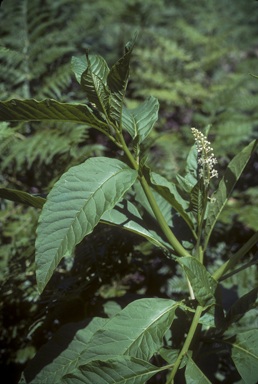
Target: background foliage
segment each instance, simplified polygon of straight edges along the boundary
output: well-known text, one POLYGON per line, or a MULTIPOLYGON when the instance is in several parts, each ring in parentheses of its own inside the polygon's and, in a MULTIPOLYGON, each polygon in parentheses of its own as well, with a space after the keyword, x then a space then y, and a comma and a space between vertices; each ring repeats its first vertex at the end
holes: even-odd
MULTIPOLYGON (((217 0, 206 1, 132 0, 57 1, 43 0, 5 0, 0 7, 0 86, 1 100, 16 98, 54 98, 62 102, 83 101, 83 95, 70 68, 70 57, 83 55, 87 47, 91 53, 103 55, 110 66, 121 56, 124 45, 138 29, 139 35, 132 57, 131 74, 126 103, 131 108, 150 95, 157 97, 161 104, 159 119, 146 145, 152 150, 148 163, 154 170, 172 179, 183 169, 188 150, 193 143, 190 127, 205 128, 209 123, 215 156, 219 158, 219 170, 220 176, 232 157, 258 134, 258 82, 248 74, 258 74, 257 16, 258 6, 256 2, 217 0)), ((11 382, 15 383, 24 365, 61 325, 93 316, 111 316, 137 297, 168 297, 174 299, 187 295, 187 285, 174 264, 161 251, 153 250, 150 244, 137 242, 132 236, 101 225, 77 247, 73 258, 63 260, 43 294, 39 298, 35 285, 34 260, 35 229, 39 213, 35 209, 1 200, 0 222, 1 250, 0 256, 1 302, 1 363, 3 374, 7 372, 11 382)), ((99 132, 82 125, 58 123, 41 124, 37 123, 15 124, 0 123, 0 186, 38 194, 48 193, 54 183, 64 171, 92 156, 104 154, 110 157, 114 156, 113 148, 99 132)), ((238 185, 215 229, 208 252, 208 260, 210 271, 227 259, 228 251, 235 252, 257 228, 258 202, 257 177, 258 158, 254 156, 238 185)), ((228 291, 226 309, 238 297, 244 295, 257 279, 257 268, 242 271, 241 282, 233 277, 222 283, 223 289, 228 291)), ((208 374, 212 383, 235 382, 240 379, 235 371, 230 371, 231 363, 222 356, 218 360, 220 376, 214 378, 212 368, 208 374)), ((256 313, 254 309, 237 324, 246 329, 257 326, 256 313)))

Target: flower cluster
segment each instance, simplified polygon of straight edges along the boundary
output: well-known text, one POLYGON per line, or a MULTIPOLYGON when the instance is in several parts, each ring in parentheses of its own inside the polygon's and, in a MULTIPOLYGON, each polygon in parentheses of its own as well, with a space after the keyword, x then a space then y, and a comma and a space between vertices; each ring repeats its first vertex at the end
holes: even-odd
POLYGON ((195 128, 191 128, 193 136, 194 136, 197 150, 201 155, 202 156, 198 159, 198 163, 201 167, 199 174, 200 178, 203 177, 205 185, 209 185, 210 181, 210 179, 214 177, 218 177, 218 172, 214 169, 213 168, 216 163, 217 165, 217 160, 214 155, 213 153, 209 153, 214 149, 210 147, 210 143, 211 144, 203 134, 195 128))

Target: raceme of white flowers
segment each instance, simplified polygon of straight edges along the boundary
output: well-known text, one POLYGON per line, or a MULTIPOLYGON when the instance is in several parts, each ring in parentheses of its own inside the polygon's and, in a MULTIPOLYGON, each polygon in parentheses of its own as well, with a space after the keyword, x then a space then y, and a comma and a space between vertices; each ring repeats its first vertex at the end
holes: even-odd
POLYGON ((210 182, 210 179, 214 177, 218 177, 218 172, 214 169, 214 165, 218 163, 213 153, 209 153, 214 150, 210 146, 211 143, 208 141, 206 136, 195 128, 191 128, 192 133, 195 139, 195 142, 197 150, 201 155, 202 156, 198 159, 198 163, 201 167, 199 174, 200 179, 202 176, 204 180, 204 184, 208 186, 210 182))

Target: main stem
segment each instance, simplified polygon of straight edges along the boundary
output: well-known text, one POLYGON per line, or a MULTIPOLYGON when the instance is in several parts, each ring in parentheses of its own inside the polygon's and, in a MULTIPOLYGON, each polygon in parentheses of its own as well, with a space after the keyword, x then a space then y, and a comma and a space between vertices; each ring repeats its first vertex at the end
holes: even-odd
POLYGON ((153 196, 149 186, 144 176, 140 176, 139 179, 141 183, 142 187, 149 202, 157 220, 161 228, 167 239, 174 249, 179 255, 180 256, 185 256, 192 257, 180 243, 172 232, 162 214, 158 206, 156 201, 153 196))
POLYGON ((198 306, 195 313, 190 329, 182 349, 179 354, 177 359, 174 365, 171 373, 166 383, 167 384, 173 383, 173 380, 184 356, 188 351, 190 345, 194 336, 196 329, 198 325, 199 319, 203 310, 203 306, 198 306))
MULTIPOLYGON (((153 196, 149 186, 144 176, 139 176, 139 179, 146 196, 150 204, 156 218, 161 228, 167 239, 172 246, 175 251, 181 256, 185 256, 192 257, 180 243, 175 236, 169 227, 156 202, 153 196)), ((124 140, 122 133, 118 133, 118 135, 124 151, 135 170, 139 171, 139 165, 134 158, 128 148, 124 140)))

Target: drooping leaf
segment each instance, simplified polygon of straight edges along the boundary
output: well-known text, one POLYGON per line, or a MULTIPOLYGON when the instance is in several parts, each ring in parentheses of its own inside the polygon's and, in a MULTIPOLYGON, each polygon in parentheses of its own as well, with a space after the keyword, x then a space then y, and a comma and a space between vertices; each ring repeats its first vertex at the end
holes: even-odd
POLYGON ((169 203, 178 212, 188 225, 194 233, 194 224, 195 220, 193 214, 189 210, 190 205, 188 201, 183 198, 179 192, 176 185, 170 182, 164 177, 151 171, 148 167, 144 167, 144 174, 149 185, 169 203))
POLYGON ((215 305, 217 300, 216 298, 218 289, 218 284, 209 273, 206 269, 196 258, 192 257, 183 257, 176 260, 182 265, 182 267, 190 282, 194 292, 195 296, 199 303, 202 307, 206 308, 212 305, 215 305))
POLYGON ((87 124, 105 133, 110 131, 107 124, 102 120, 100 116, 95 116, 93 111, 86 105, 78 104, 60 103, 51 99, 46 99, 39 102, 33 99, 21 100, 14 99, 6 102, 0 102, 0 121, 67 121, 87 124))
POLYGON ((94 334, 86 348, 81 355, 80 361, 80 365, 110 355, 127 355, 148 361, 152 356, 160 347, 162 343, 162 338, 172 323, 176 309, 181 303, 166 299, 141 299, 133 302, 112 318, 98 331, 94 334))
POLYGON ((125 53, 123 57, 119 59, 115 65, 111 69, 108 75, 107 79, 107 83, 109 88, 111 92, 110 101, 110 115, 113 119, 117 121, 119 129, 123 128, 121 127, 122 118, 122 111, 124 98, 129 76, 129 67, 131 55, 137 36, 137 34, 135 34, 131 41, 128 42, 125 47, 125 53))
POLYGON ((39 292, 41 293, 62 258, 71 255, 76 244, 78 244, 87 234, 91 233, 96 224, 98 223, 103 213, 113 208, 123 195, 131 186, 135 181, 137 177, 137 171, 133 170, 119 160, 103 158, 91 158, 81 165, 70 168, 60 179, 54 186, 48 196, 40 217, 37 230, 36 253, 36 272, 39 292))
POLYGON ((137 209, 133 204, 125 200, 123 200, 116 204, 116 206, 111 210, 105 212, 101 218, 100 222, 118 226, 125 229, 133 232, 139 235, 144 237, 152 243, 159 247, 167 249, 159 240, 160 239, 148 230, 146 224, 140 215, 137 209))
POLYGON ((148 135, 151 131, 154 125, 158 118, 159 104, 158 100, 151 96, 147 99, 135 109, 128 109, 125 107, 123 107, 122 114, 122 124, 123 126, 131 136, 134 140, 138 135, 138 144, 140 144, 148 135))
POLYGON ((82 89, 86 94, 88 99, 92 105, 92 106, 96 108, 107 116, 109 109, 109 98, 110 92, 107 86, 107 78, 109 71, 106 61, 100 56, 96 55, 89 55, 87 51, 86 54, 88 65, 86 70, 82 73, 81 80, 81 85, 82 89))
POLYGON ((86 348, 87 344, 94 333, 98 331, 108 320, 96 317, 89 322, 89 318, 80 322, 67 324, 61 327, 54 335, 51 340, 46 343, 38 352, 34 358, 25 369, 24 374, 25 381, 21 381, 19 382, 28 384, 32 382, 34 384, 57 383, 66 374, 74 370, 78 365, 80 354, 86 348))
POLYGON ((205 248, 207 244, 215 224, 218 219, 221 212, 226 204, 237 181, 241 175, 245 167, 251 156, 255 152, 257 145, 258 141, 257 139, 253 141, 239 153, 235 156, 229 164, 223 177, 220 182, 218 190, 212 194, 212 198, 216 199, 214 203, 209 205, 209 210, 204 231, 205 248))
POLYGON ((160 368, 154 366, 146 361, 129 356, 115 356, 104 361, 97 359, 83 366, 80 366, 79 369, 63 377, 60 383, 67 384, 94 384, 92 383, 101 384, 143 384, 152 377, 152 376, 165 369, 164 367, 160 368))
POLYGON ((24 204, 38 208, 42 208, 46 200, 43 198, 38 196, 34 196, 28 193, 22 191, 5 188, 0 188, 0 198, 2 198, 13 201, 15 202, 24 204))
POLYGON ((226 320, 228 324, 229 325, 239 320, 245 313, 254 308, 257 308, 258 304, 258 287, 257 287, 252 290, 243 296, 234 303, 229 310, 229 311, 226 317, 226 320))
POLYGON ((231 355, 237 369, 246 384, 256 384, 258 380, 258 329, 253 329, 245 332, 238 333, 235 337, 235 342, 230 343, 232 348, 231 355))
POLYGON ((189 355, 188 360, 188 361, 186 365, 185 377, 186 381, 187 384, 211 384, 211 382, 209 380, 195 363, 189 355))

